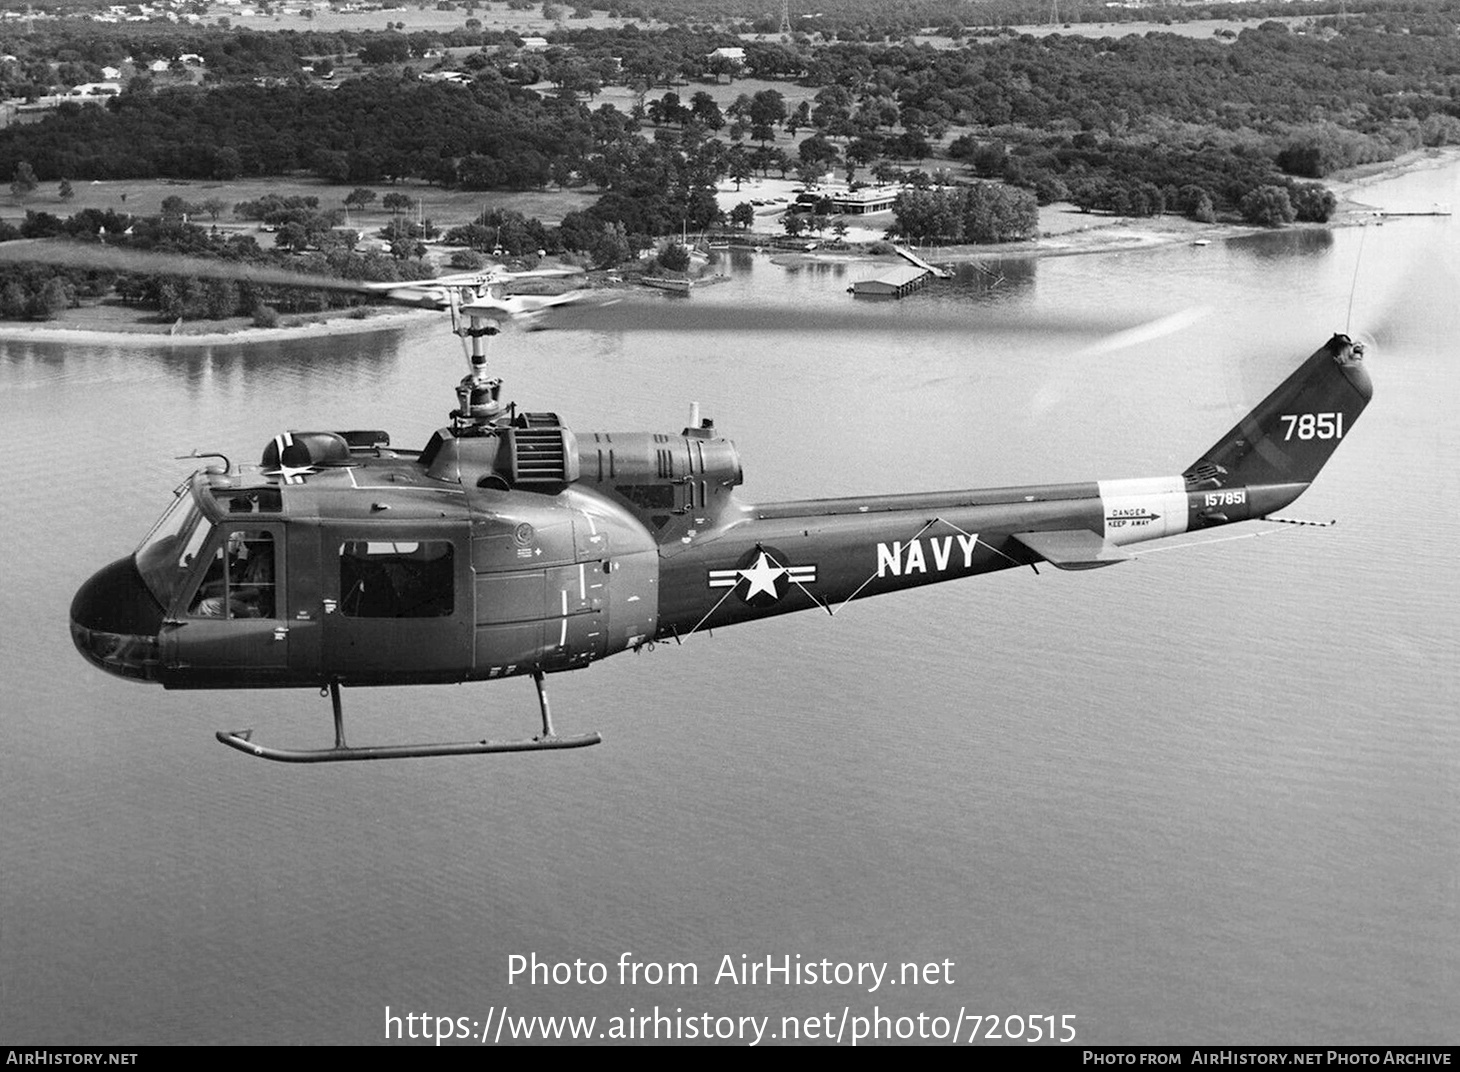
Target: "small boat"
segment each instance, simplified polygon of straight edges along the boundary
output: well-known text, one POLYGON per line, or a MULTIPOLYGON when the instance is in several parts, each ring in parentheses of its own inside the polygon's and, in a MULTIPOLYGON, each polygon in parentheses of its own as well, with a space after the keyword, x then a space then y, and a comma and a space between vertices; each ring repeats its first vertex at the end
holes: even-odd
POLYGON ((1192 245, 1198 247, 1204 247, 1210 245, 1210 240, 1206 239, 1197 239, 1192 242, 1192 245))
POLYGON ((692 287, 692 281, 688 279, 643 276, 640 280, 644 285, 673 292, 688 293, 692 287))

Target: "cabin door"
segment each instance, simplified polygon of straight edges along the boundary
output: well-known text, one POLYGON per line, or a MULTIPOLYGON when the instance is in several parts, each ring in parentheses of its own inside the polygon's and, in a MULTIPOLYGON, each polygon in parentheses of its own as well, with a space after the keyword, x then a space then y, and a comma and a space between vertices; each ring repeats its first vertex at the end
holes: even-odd
POLYGON ((381 684, 463 680, 471 670, 473 613, 468 551, 451 533, 426 531, 404 540, 393 534, 325 529, 322 548, 323 602, 323 677, 338 678, 346 684, 381 684))

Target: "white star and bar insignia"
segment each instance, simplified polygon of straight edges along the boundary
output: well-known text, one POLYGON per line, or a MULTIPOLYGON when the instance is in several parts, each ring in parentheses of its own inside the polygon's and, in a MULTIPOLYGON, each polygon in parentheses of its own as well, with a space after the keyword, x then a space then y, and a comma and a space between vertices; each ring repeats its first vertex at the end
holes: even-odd
POLYGON ((806 585, 816 583, 817 565, 783 566, 776 564, 776 560, 764 550, 760 550, 753 562, 747 565, 731 569, 713 569, 708 572, 708 584, 710 588, 734 588, 744 581, 749 585, 740 596, 748 602, 761 595, 771 600, 779 600, 789 584, 806 585))
POLYGON ((286 432, 274 437, 274 445, 279 461, 279 469, 264 472, 264 476, 281 478, 281 482, 287 484, 304 484, 306 476, 318 472, 314 465, 294 466, 288 465, 285 461, 285 452, 294 446, 292 433, 286 432))
POLYGON ((263 475, 271 477, 280 477, 285 484, 305 484, 305 476, 313 474, 318 470, 313 466, 282 466, 276 470, 266 471, 263 475))

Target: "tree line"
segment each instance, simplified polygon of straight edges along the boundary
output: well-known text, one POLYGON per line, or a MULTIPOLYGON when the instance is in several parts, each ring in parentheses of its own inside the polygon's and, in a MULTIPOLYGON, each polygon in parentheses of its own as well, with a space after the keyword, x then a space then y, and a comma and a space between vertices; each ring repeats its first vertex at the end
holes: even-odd
POLYGON ((841 43, 812 49, 795 39, 756 46, 755 61, 819 90, 793 110, 775 89, 746 94, 722 110, 707 93, 650 95, 652 79, 670 80, 717 35, 697 32, 572 31, 584 49, 543 53, 538 59, 560 78, 557 91, 543 95, 518 85, 511 72, 525 53, 477 53, 470 85, 424 82, 408 69, 392 68, 329 90, 297 84, 156 90, 132 87, 100 108, 65 105, 44 121, 0 131, 0 175, 28 165, 39 180, 146 178, 218 179, 308 171, 334 182, 363 185, 412 178, 466 190, 593 186, 602 192, 598 204, 563 221, 564 249, 644 245, 656 236, 714 221, 714 184, 774 170, 811 179, 832 168, 887 181, 936 153, 1045 202, 1068 199, 1091 211, 1240 215, 1253 191, 1278 188, 1297 214, 1316 212, 1293 181, 1418 147, 1460 142, 1460 69, 1454 65, 1457 8, 1444 3, 1422 12, 1394 12, 1300 34, 1277 22, 1250 27, 1231 41, 1162 35, 1096 40, 1067 36, 1005 38, 949 50, 906 44, 841 43), (568 72, 572 64, 625 45, 620 75, 639 92, 631 109, 589 105, 568 72), (802 138, 792 154, 774 143, 785 135, 802 138))
MULTIPOLYGON (((0 317, 12 319, 52 319, 68 308, 113 295, 127 304, 156 311, 162 320, 215 319, 247 315, 266 325, 272 322, 280 311, 294 313, 353 306, 368 302, 367 297, 327 289, 271 285, 223 279, 205 279, 168 273, 128 272, 22 264, 0 264, 0 317)), ((172 216, 138 217, 112 210, 86 209, 64 219, 45 212, 28 212, 18 227, 0 220, 0 242, 23 238, 61 238, 80 243, 104 243, 110 247, 175 254, 294 271, 306 276, 324 276, 367 282, 395 282, 431 274, 418 261, 353 251, 352 243, 338 242, 304 256, 290 256, 287 247, 267 251, 250 236, 227 235, 172 216)))
MULTIPOLYGON (((910 157, 934 149, 960 127, 1009 142, 1027 173, 1112 172, 1155 152, 1166 169, 1177 156, 1241 176, 1244 156, 1266 157, 1269 167, 1308 177, 1423 145, 1460 141, 1460 71, 1454 69, 1455 25, 1447 37, 1359 28, 1300 36, 1275 23, 1246 29, 1231 43, 1159 35, 1098 40, 1070 37, 1006 39, 950 51, 911 46, 836 45, 793 54, 800 81, 821 86, 814 108, 770 120, 751 115, 738 133, 763 142, 772 129, 810 128, 839 144, 841 158, 910 157)), ((378 182, 406 176, 471 188, 529 188, 583 177, 608 146, 633 133, 620 116, 589 110, 575 90, 543 97, 516 86, 494 59, 480 67, 471 86, 418 83, 406 75, 355 79, 333 91, 292 85, 126 92, 101 109, 66 106, 45 121, 0 133, 0 174, 28 159, 43 179, 143 177, 218 178, 309 169, 335 181, 378 182)), ((641 71, 622 74, 646 89, 650 77, 674 77, 673 63, 710 42, 667 46, 658 38, 641 71)), ((674 125, 679 115, 641 97, 642 114, 629 119, 674 125)))
MULTIPOLYGON (((1047 0, 981 0, 975 5, 962 0, 901 0, 893 5, 883 0, 828 0, 814 4, 815 12, 792 10, 792 34, 844 41, 882 41, 930 30, 956 36, 979 28, 1042 25, 1049 21, 1051 10, 1047 0)), ((654 19, 679 26, 711 23, 740 33, 779 34, 780 12, 765 0, 627 0, 608 4, 610 13, 627 18, 654 19)), ((1133 8, 1109 6, 1105 0, 1064 0, 1057 11, 1063 24, 1178 21, 1231 19, 1234 15, 1232 4, 1216 2, 1133 8)), ((1240 17, 1262 19, 1280 16, 1369 15, 1384 18, 1397 6, 1390 0, 1305 0, 1300 5, 1276 0, 1245 1, 1236 13, 1240 17)), ((1455 0, 1438 0, 1432 5, 1443 11, 1455 11, 1455 0)))

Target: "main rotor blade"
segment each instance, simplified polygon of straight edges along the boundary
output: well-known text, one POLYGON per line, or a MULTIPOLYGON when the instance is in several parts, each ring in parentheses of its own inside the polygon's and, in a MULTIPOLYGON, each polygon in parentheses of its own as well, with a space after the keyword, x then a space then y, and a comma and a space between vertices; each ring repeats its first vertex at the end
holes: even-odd
MULTIPOLYGON (((970 305, 962 307, 915 302, 870 304, 851 300, 831 306, 776 304, 719 303, 714 299, 631 296, 619 291, 598 291, 538 310, 501 308, 508 318, 534 311, 536 326, 614 333, 641 331, 696 333, 747 332, 832 334, 842 332, 972 337, 1014 335, 1100 340, 1082 354, 1105 353, 1167 334, 1188 325, 1199 313, 1188 311, 1153 321, 1107 314, 1032 315, 1026 312, 970 305)), ((447 284, 431 278, 394 283, 362 282, 243 262, 84 243, 43 240, 0 242, 0 263, 46 264, 70 268, 230 280, 267 285, 355 294, 406 305, 443 308, 438 292, 447 284)), ((545 269, 511 276, 572 274, 572 270, 545 269)))
MULTIPOLYGON (((318 289, 379 296, 377 291, 360 282, 243 262, 88 243, 77 243, 32 239, 0 243, 0 263, 30 263, 82 269, 219 279, 309 289, 318 289)), ((431 282, 424 280, 394 284, 402 287, 431 282)))
POLYGON ((1071 314, 1054 317, 1010 310, 971 306, 954 310, 911 303, 898 307, 882 303, 872 306, 847 300, 832 306, 702 303, 695 298, 639 298, 612 292, 549 313, 551 328, 616 333, 634 330, 679 333, 747 332, 832 334, 841 332, 955 336, 1028 335, 1092 338, 1117 336, 1107 349, 1115 349, 1180 329, 1198 315, 1190 311, 1152 322, 1113 315, 1071 314))
POLYGON ((489 269, 455 273, 407 283, 391 282, 371 282, 363 285, 372 291, 387 291, 409 285, 439 287, 460 286, 497 285, 532 278, 557 278, 584 274, 584 269, 563 267, 516 271, 489 269))
POLYGON ((1156 340, 1183 330, 1199 321, 1209 314, 1209 310, 1201 307, 1193 307, 1140 324, 1135 327, 1110 334, 1080 351, 1080 356, 1087 357, 1100 356, 1156 340))

